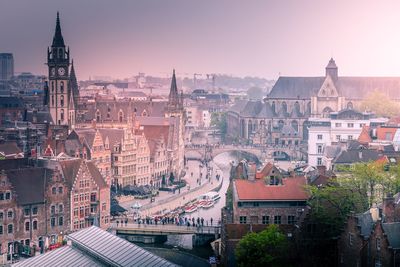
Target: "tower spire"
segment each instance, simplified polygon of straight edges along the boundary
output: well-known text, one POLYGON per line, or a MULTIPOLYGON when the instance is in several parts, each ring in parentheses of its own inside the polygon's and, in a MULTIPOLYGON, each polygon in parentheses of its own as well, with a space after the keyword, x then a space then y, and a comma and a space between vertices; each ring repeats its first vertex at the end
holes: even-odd
POLYGON ((64 41, 63 38, 61 31, 60 20, 59 16, 59 12, 57 12, 57 16, 56 23, 55 33, 53 39, 52 47, 65 47, 64 41))
POLYGON ((173 69, 173 73, 171 83, 169 98, 169 106, 172 107, 178 107, 179 103, 179 98, 177 86, 175 73, 175 69, 173 69))

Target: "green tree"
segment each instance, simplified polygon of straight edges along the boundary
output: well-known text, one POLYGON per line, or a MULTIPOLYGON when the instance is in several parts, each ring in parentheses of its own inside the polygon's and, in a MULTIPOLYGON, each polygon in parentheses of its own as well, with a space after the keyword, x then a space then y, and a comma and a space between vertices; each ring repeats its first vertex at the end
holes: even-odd
POLYGON ((374 112, 375 114, 379 116, 390 117, 397 116, 400 112, 400 104, 391 99, 385 94, 378 90, 375 90, 367 95, 367 97, 361 102, 360 107, 363 112, 365 110, 374 112))
POLYGON ((284 264, 287 253, 287 241, 285 235, 281 233, 276 225, 269 225, 266 229, 259 233, 250 232, 239 241, 235 251, 236 261, 239 267, 266 266, 264 267, 273 266, 287 266, 284 264))
POLYGON ((339 234, 344 222, 351 211, 358 213, 365 211, 368 207, 368 202, 365 194, 348 184, 340 184, 333 182, 323 187, 315 186, 307 186, 306 188, 310 196, 308 203, 311 208, 310 216, 313 221, 324 226, 324 234, 326 238, 335 237, 339 234))
POLYGON ((221 135, 222 141, 224 141, 225 136, 227 132, 227 126, 226 113, 224 112, 213 112, 211 115, 211 127, 215 127, 216 128, 220 131, 221 135))

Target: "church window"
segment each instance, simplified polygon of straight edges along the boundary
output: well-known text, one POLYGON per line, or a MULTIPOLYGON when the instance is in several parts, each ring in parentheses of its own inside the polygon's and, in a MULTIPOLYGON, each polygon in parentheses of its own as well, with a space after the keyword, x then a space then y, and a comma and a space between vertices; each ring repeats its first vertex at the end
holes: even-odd
POLYGON ((60 112, 60 120, 63 121, 64 121, 64 109, 61 109, 60 112))
POLYGON ((63 57, 63 50, 61 47, 58 52, 59 52, 58 58, 59 57, 61 60, 63 57))
POLYGON ((60 83, 60 92, 61 94, 64 93, 64 83, 62 80, 60 83))
POLYGON ((278 128, 281 129, 282 129, 284 125, 284 121, 283 120, 279 120, 278 124, 278 128))
POLYGON ((272 111, 275 113, 276 112, 275 107, 275 101, 273 101, 272 104, 272 111))
POLYGON ((54 106, 54 95, 52 95, 52 106, 54 106))
POLYGON ((347 105, 347 109, 353 109, 353 103, 352 102, 348 102, 347 105))
POLYGON ((294 119, 291 123, 292 128, 297 132, 298 132, 298 122, 295 120, 294 119))
POLYGON ((119 118, 119 122, 122 123, 123 117, 123 113, 124 112, 120 111, 118 116, 119 118))
POLYGON ((61 95, 60 99, 60 103, 61 107, 64 107, 64 95, 61 95))
POLYGON ((100 111, 98 109, 96 112, 96 122, 100 122, 100 117, 101 119, 100 115, 100 111))
POLYGON ((287 106, 286 102, 282 102, 282 111, 285 113, 287 113, 287 106))
POLYGON ((321 95, 325 95, 325 90, 322 90, 321 95))
POLYGON ((54 81, 52 81, 51 85, 51 89, 53 93, 54 91, 54 81))

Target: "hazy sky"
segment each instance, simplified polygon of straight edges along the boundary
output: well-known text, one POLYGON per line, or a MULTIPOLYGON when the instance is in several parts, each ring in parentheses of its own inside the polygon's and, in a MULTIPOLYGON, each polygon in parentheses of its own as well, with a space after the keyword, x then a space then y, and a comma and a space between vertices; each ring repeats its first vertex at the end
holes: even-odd
POLYGON ((223 73, 243 76, 248 75, 276 79, 279 74, 289 76, 321 76, 330 57, 334 57, 339 67, 339 75, 356 76, 400 76, 400 1, 345 0, 341 1, 300 0, 286 1, 257 1, 247 0, 237 1, 199 0, 146 0, 140 1, 126 0, 72 0, 66 1, 44 0, 0 0, 0 52, 14 52, 16 72, 28 71, 46 74, 46 48, 51 44, 55 26, 56 10, 60 11, 61 25, 65 42, 70 47, 79 79, 86 79, 91 75, 108 75, 119 78, 132 76, 140 71, 165 76, 176 67, 178 75, 198 73, 223 73))

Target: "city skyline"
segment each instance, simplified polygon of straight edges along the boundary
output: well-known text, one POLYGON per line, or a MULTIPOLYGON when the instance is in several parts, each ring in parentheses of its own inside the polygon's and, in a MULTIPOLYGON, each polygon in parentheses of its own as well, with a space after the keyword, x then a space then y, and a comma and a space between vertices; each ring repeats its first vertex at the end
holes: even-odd
POLYGON ((254 76, 275 79, 279 76, 321 76, 329 58, 334 57, 339 67, 339 76, 400 76, 400 52, 396 48, 400 46, 400 39, 396 33, 396 25, 400 25, 400 18, 395 16, 400 4, 392 1, 379 5, 371 1, 336 2, 327 7, 316 1, 286 1, 282 4, 271 1, 254 1, 245 6, 239 2, 224 1, 203 3, 180 1, 160 2, 124 1, 114 4, 106 1, 66 2, 53 3, 47 0, 41 0, 34 3, 27 1, 3 1, 0 13, 0 31, 3 35, 0 51, 14 53, 16 72, 30 71, 39 74, 47 74, 45 64, 46 52, 43 47, 50 46, 55 24, 56 12, 60 11, 61 25, 66 44, 70 47, 72 56, 75 60, 78 78, 87 79, 91 76, 111 76, 115 78, 126 78, 141 72, 169 78, 174 67, 178 76, 190 76, 194 73, 222 73, 240 76, 254 76))

